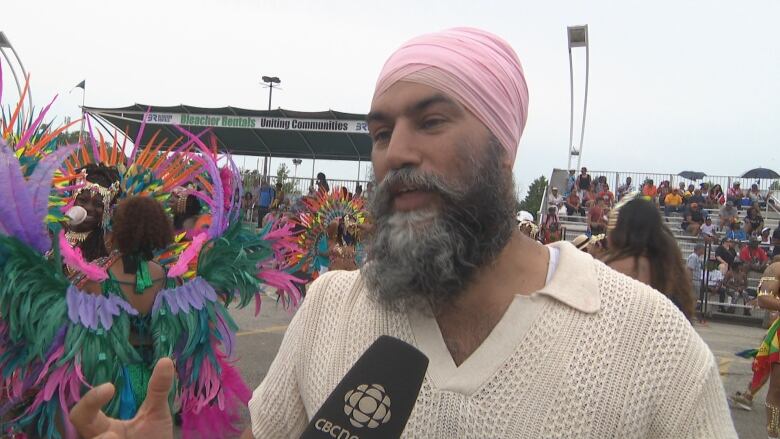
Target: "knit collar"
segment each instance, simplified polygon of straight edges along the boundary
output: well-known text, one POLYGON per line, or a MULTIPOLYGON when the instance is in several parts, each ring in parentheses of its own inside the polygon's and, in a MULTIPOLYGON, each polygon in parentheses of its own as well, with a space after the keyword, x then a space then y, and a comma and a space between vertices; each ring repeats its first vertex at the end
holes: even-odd
POLYGON ((554 243, 549 245, 559 250, 559 261, 550 281, 540 290, 535 293, 546 295, 573 308, 585 313, 597 313, 601 307, 601 296, 595 265, 592 256, 577 249, 571 243, 563 241, 554 243))

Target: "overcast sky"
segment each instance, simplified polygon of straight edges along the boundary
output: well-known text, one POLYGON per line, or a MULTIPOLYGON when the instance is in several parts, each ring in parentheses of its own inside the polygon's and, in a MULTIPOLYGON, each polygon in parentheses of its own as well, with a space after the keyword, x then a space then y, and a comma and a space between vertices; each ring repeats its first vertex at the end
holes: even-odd
MULTIPOLYGON (((582 163, 592 169, 670 172, 692 169, 715 175, 736 175, 752 167, 765 166, 780 170, 780 34, 777 29, 780 12, 779 0, 717 1, 399 1, 169 1, 1 1, 0 26, 17 49, 32 77, 32 89, 37 107, 59 92, 53 115, 78 117, 82 92, 71 87, 87 78, 86 105, 108 107, 140 103, 158 105, 230 106, 265 109, 269 92, 259 85, 261 74, 281 77, 283 90, 274 93, 272 106, 301 111, 332 110, 367 113, 376 78, 387 56, 404 41, 418 34, 455 26, 476 26, 497 33, 512 44, 524 66, 530 93, 529 116, 515 168, 516 179, 523 188, 539 175, 549 176, 552 167, 566 167, 569 130, 569 71, 566 44, 566 25, 589 24, 591 50, 589 103, 582 163)), ((333 177, 356 178, 356 165, 318 162, 316 167, 333 177)), ((5 104, 17 94, 6 68, 5 104)), ((311 172, 310 161, 297 172, 303 176, 311 172)), ((583 72, 580 56, 576 73, 583 72)))

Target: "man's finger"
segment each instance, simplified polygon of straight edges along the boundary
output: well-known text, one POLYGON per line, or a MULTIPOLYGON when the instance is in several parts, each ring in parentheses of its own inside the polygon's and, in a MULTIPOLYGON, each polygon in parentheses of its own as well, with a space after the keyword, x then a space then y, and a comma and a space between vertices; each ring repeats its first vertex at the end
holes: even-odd
POLYGON ((142 408, 149 411, 163 410, 169 413, 168 396, 173 383, 174 373, 174 366, 171 358, 162 358, 157 363, 153 371, 148 385, 146 398, 142 405, 142 408))
POLYGON ((78 403, 71 410, 69 418, 81 436, 90 438, 101 434, 107 431, 110 426, 109 418, 100 410, 105 404, 109 402, 114 393, 114 386, 108 382, 92 389, 84 395, 78 403))

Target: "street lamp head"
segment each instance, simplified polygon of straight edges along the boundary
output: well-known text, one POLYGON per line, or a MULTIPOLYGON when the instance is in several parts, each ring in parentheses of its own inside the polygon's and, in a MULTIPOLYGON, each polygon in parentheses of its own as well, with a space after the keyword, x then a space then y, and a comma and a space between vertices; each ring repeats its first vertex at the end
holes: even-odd
POLYGON ((279 84, 281 82, 279 78, 277 77, 262 76, 262 78, 263 82, 271 84, 271 83, 275 84, 279 84))
POLYGON ((568 42, 569 48, 578 47, 588 47, 588 25, 582 25, 580 26, 571 26, 567 27, 568 38, 568 42))
POLYGON ((0 48, 11 48, 11 44, 7 37, 5 36, 4 32, 0 31, 0 48))

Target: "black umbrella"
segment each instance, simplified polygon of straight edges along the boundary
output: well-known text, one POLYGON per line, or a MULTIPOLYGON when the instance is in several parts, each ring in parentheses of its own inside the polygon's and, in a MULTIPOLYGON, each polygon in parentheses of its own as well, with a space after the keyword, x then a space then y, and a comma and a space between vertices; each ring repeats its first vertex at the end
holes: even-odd
POLYGON ((694 181, 699 180, 706 176, 706 174, 702 172, 692 171, 683 171, 678 174, 678 176, 685 178, 685 179, 694 180, 694 181))
POLYGON ((742 175, 742 178, 767 179, 775 179, 780 178, 780 174, 770 169, 764 168, 756 168, 746 172, 746 173, 742 175))

